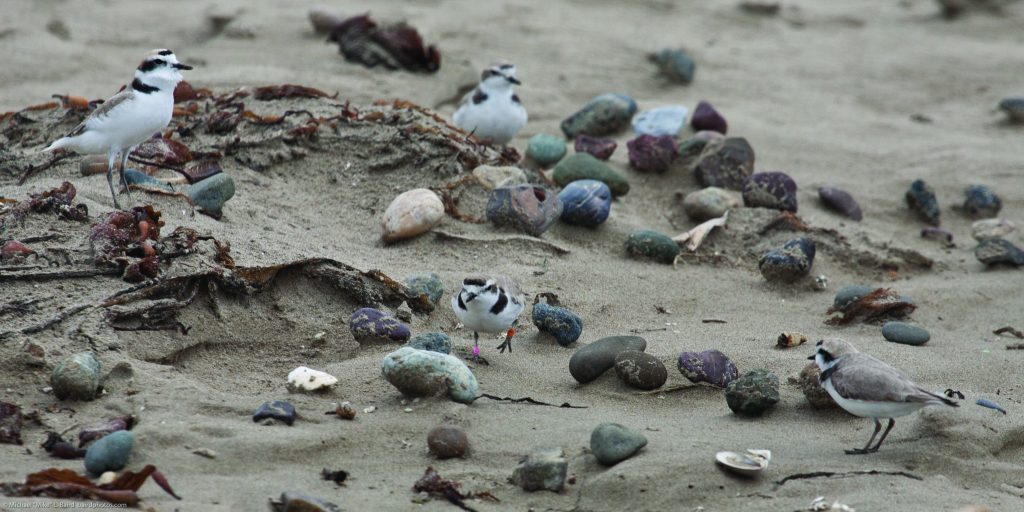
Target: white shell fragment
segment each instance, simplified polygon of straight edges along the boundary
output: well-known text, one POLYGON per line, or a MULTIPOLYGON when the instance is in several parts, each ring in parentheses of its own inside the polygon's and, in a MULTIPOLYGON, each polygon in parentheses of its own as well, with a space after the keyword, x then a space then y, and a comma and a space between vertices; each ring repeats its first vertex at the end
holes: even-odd
POLYGON ((723 216, 708 220, 688 231, 672 238, 679 245, 686 243, 686 248, 692 252, 698 249, 707 235, 716 227, 725 226, 728 218, 728 211, 723 216))
POLYGON ((445 210, 444 205, 436 193, 428 189, 421 188, 407 191, 397 196, 388 207, 384 213, 382 221, 382 237, 385 242, 392 242, 408 238, 425 233, 441 222, 444 216, 445 210))
POLYGON ((325 390, 338 382, 337 378, 325 372, 309 368, 305 366, 300 366, 291 371, 288 375, 287 387, 290 392, 313 392, 325 390))
POLYGON ((755 449, 748 449, 745 454, 727 451, 718 452, 716 455, 716 461, 726 469, 740 475, 747 476, 754 476, 758 474, 766 468, 771 458, 771 454, 770 450, 755 449))
POLYGON ((118 475, 115 471, 107 471, 102 473, 97 482, 97 485, 105 485, 111 483, 117 479, 118 475))

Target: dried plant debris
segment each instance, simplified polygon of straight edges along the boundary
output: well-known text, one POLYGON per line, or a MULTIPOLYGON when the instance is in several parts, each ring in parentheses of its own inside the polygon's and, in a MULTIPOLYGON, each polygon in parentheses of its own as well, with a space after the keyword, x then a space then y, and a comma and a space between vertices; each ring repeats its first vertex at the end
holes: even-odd
POLYGON ((19 406, 12 403, 0 401, 0 443, 22 445, 21 433, 24 419, 19 406))
POLYGON ((52 456, 61 459, 76 459, 84 457, 86 450, 81 448, 75 447, 72 443, 67 441, 59 434, 52 431, 46 432, 47 438, 41 445, 44 450, 52 456))
POLYGON ((359 15, 343 20, 331 30, 328 40, 337 43, 340 51, 346 60, 360 63, 367 67, 371 68, 381 65, 390 70, 404 69, 408 71, 430 73, 436 72, 440 67, 441 59, 439 51, 433 45, 424 47, 423 40, 416 29, 404 23, 380 26, 367 15, 359 15))
POLYGON ((424 474, 413 486, 413 490, 418 493, 426 493, 435 498, 444 498, 461 509, 472 512, 474 509, 468 506, 464 501, 468 499, 483 499, 495 502, 500 501, 488 492, 472 493, 468 493, 464 494, 459 490, 460 484, 452 480, 446 479, 441 477, 432 466, 428 466, 424 474))
POLYGON ((916 305, 908 299, 888 288, 879 288, 857 299, 838 306, 830 307, 826 314, 840 313, 826 320, 826 324, 833 325, 846 325, 858 319, 864 322, 878 321, 891 318, 902 318, 907 316, 916 309, 916 305))
POLYGON ((56 498, 73 498, 105 501, 116 504, 134 507, 139 504, 140 499, 136 493, 150 476, 166 492, 177 499, 181 499, 173 490, 164 476, 152 465, 147 465, 140 472, 125 471, 111 483, 100 485, 95 484, 88 478, 68 469, 52 468, 27 475, 25 483, 0 483, 0 492, 9 497, 23 497, 44 496, 56 498))
POLYGON ((282 84, 268 86, 256 87, 253 92, 254 99, 262 101, 276 100, 284 98, 302 97, 303 98, 333 97, 322 91, 315 88, 300 85, 290 84, 282 84))
POLYGON ((18 201, 8 208, 0 212, 0 234, 11 225, 22 223, 29 213, 42 213, 51 212, 56 213, 61 218, 76 221, 84 221, 88 219, 88 210, 85 204, 73 204, 77 191, 73 184, 65 181, 59 187, 39 193, 30 193, 28 200, 18 201))
POLYGON ((79 446, 83 446, 87 443, 94 440, 99 439, 111 433, 122 430, 131 430, 135 421, 134 417, 130 415, 126 415, 113 418, 104 422, 83 427, 78 434, 79 446))
POLYGON ((153 242, 159 239, 160 228, 165 224, 160 219, 160 212, 149 205, 142 207, 135 207, 128 211, 114 211, 107 213, 105 217, 90 230, 89 239, 93 250, 95 265, 100 266, 114 266, 123 269, 122 278, 129 282, 140 282, 148 278, 155 278, 160 272, 159 256, 153 242))

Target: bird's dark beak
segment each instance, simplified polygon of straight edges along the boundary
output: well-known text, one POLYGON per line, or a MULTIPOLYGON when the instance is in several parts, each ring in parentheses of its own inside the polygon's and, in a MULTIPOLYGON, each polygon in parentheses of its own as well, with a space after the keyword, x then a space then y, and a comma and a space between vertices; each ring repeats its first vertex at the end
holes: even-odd
POLYGON ((813 354, 806 359, 810 360, 815 360, 816 354, 813 354))
POLYGON ((180 63, 174 63, 173 67, 180 70, 191 70, 194 68, 191 66, 180 63))
POLYGON ((468 293, 465 302, 470 302, 474 300, 478 295, 475 293, 468 293))
POLYGON ((517 78, 513 76, 509 78, 507 75, 506 80, 512 84, 521 85, 521 81, 517 78))

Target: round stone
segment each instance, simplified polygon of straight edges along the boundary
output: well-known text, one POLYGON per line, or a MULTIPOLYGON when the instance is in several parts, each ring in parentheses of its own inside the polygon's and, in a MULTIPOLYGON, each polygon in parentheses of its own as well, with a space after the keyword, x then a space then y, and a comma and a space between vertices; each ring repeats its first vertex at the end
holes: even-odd
POLYGON ((134 439, 134 434, 126 430, 120 430, 109 434, 91 444, 86 452, 84 461, 87 471, 92 475, 97 476, 107 471, 116 471, 122 469, 126 464, 131 455, 134 439))
POLYGON ((688 111, 686 107, 680 106, 666 106, 649 109, 639 113, 633 118, 632 123, 633 130, 637 135, 666 136, 675 137, 684 127, 688 111))
POLYGON ((185 192, 195 206, 201 209, 216 215, 220 214, 225 203, 232 198, 235 192, 235 188, 233 180, 229 174, 224 171, 213 176, 188 186, 185 192))
POLYGON ((478 383, 474 375, 462 361, 451 355, 408 347, 403 347, 384 357, 381 366, 381 372, 385 379, 405 395, 415 397, 426 397, 445 393, 451 400, 462 403, 472 403, 478 395, 478 383))
POLYGON ((349 328, 355 340, 361 344, 380 342, 406 342, 410 337, 410 330, 406 325, 390 314, 373 308, 361 308, 353 313, 349 320, 349 328))
POLYGON ((442 425, 432 429, 428 434, 427 439, 428 450, 432 454, 440 459, 445 459, 459 457, 463 457, 467 452, 469 448, 469 441, 465 432, 460 427, 449 425, 442 425))
POLYGON ((891 321, 885 323, 882 328, 882 334, 885 339, 891 342, 910 345, 922 345, 930 340, 930 334, 926 329, 899 321, 891 321))
POLYGON ((580 134, 595 136, 601 136, 616 133, 626 126, 637 110, 637 104, 632 98, 624 94, 608 93, 597 96, 586 104, 579 110, 561 123, 561 128, 567 137, 571 139, 580 134))
POLYGON ((613 366, 616 358, 619 353, 630 350, 637 351, 643 351, 646 347, 646 340, 636 336, 613 336, 600 339, 578 348, 569 361, 569 370, 572 377, 580 383, 587 383, 596 379, 613 366))
POLYGON ((787 174, 780 172, 764 172, 752 174, 743 181, 742 194, 745 205, 749 207, 765 207, 784 211, 797 212, 797 185, 787 174))
POLYGON ((603 181, 585 179, 574 181, 568 184, 558 195, 563 205, 561 220, 569 224, 591 227, 595 227, 606 221, 609 215, 612 204, 612 192, 603 181))
POLYGON ((828 208, 856 221, 861 221, 863 217, 861 208, 855 199, 846 191, 837 187, 827 186, 823 186, 818 189, 819 197, 823 204, 828 208))
POLYGON ((657 357, 641 351, 623 351, 616 356, 614 364, 615 371, 618 377, 629 386, 644 390, 651 390, 659 388, 666 382, 668 374, 666 367, 657 357))
POLYGON ((697 178, 703 187, 714 186, 736 190, 741 190, 744 180, 753 173, 755 158, 754 150, 744 138, 730 137, 720 141, 706 144, 702 152, 694 171, 697 178))
POLYGON ((816 250, 815 245, 810 239, 801 237, 789 241, 780 248, 770 250, 762 256, 759 262, 759 269, 766 280, 776 282, 792 283, 808 274, 813 263, 816 250))
POLYGON ((638 431, 616 423, 604 423, 599 425, 593 430, 590 441, 591 451, 600 463, 606 466, 611 466, 629 458, 633 456, 648 443, 646 437, 638 431))
POLYGON ((965 200, 963 206, 963 210, 970 218, 991 218, 996 216, 1001 209, 1002 203, 1001 199, 991 190, 987 187, 980 185, 972 185, 965 190, 965 200))
POLYGON ((553 181, 560 186, 565 186, 574 181, 588 179, 601 181, 605 183, 616 197, 629 193, 630 186, 626 178, 619 174, 606 164, 588 153, 576 153, 561 160, 555 167, 552 174, 553 181))
POLYGON ((670 135, 655 136, 645 134, 627 142, 628 156, 631 168, 641 172, 665 173, 669 169, 677 155, 676 140, 670 135))
POLYGON ((636 258, 650 259, 662 263, 670 264, 674 262, 676 257, 680 251, 679 245, 666 235, 650 230, 639 230, 633 232, 625 242, 625 246, 628 254, 636 258))
POLYGON ((728 385, 725 392, 728 406, 734 413, 745 416, 759 416, 772 407, 779 401, 779 381, 776 375, 765 369, 755 369, 746 373, 728 385))
POLYGON ((62 400, 66 399, 87 401, 92 400, 96 397, 99 386, 100 374, 100 363, 91 352, 81 352, 73 355, 56 366, 51 375, 51 386, 56 397, 62 400))
POLYGON ((876 288, 871 286, 863 285, 849 285, 843 287, 838 290, 834 297, 833 308, 839 310, 867 295, 873 292, 876 288))
POLYGON ((533 136, 529 141, 527 147, 526 156, 530 158, 543 167, 548 167, 555 164, 565 156, 567 149, 565 140, 555 136, 541 133, 533 136))
POLYGON ((700 352, 681 352, 677 362, 678 368, 684 377, 694 383, 705 383, 720 388, 724 388, 737 378, 739 374, 736 366, 725 354, 715 349, 711 349, 700 352))
POLYGON ((721 217, 728 211, 740 206, 740 200, 735 193, 719 187, 708 187, 697 191, 692 192, 684 197, 682 205, 684 211, 688 217, 697 222, 703 222, 710 219, 721 217))
POLYGON ((540 331, 552 335, 558 344, 564 347, 572 344, 580 337, 583 327, 583 321, 579 316, 566 308, 554 306, 541 302, 533 305, 532 316, 532 322, 540 331))

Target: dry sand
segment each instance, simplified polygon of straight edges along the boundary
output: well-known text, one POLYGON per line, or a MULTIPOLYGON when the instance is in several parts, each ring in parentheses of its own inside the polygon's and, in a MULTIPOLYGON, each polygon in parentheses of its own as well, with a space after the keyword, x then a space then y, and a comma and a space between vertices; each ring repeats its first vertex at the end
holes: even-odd
MULTIPOLYGON (((885 259, 889 246, 918 252, 936 260, 933 270, 903 267, 894 274, 848 257, 840 245, 824 243, 812 272, 829 276, 830 291, 767 285, 756 270, 756 255, 787 236, 750 237, 762 211, 713 236, 702 252, 723 257, 694 259, 677 267, 627 260, 621 244, 633 229, 649 228, 675 234, 693 224, 669 215, 675 191, 698 188, 688 174, 642 175, 627 169, 624 132, 612 163, 630 178, 634 189, 614 205, 611 219, 596 232, 557 224, 542 238, 572 251, 561 256, 534 242, 449 242, 431 234, 396 246, 381 247, 377 219, 392 197, 413 184, 438 185, 449 177, 422 173, 407 160, 374 172, 383 156, 316 147, 258 173, 228 157, 221 162, 238 187, 221 221, 189 213, 177 199, 135 193, 163 211, 167 231, 186 225, 229 242, 240 266, 270 265, 304 257, 326 257, 400 278, 417 271, 438 271, 450 293, 467 271, 498 271, 517 277, 529 293, 553 292, 586 320, 582 341, 639 330, 671 370, 668 387, 685 382, 674 368, 679 351, 719 348, 744 369, 768 367, 782 379, 782 402, 759 420, 732 415, 720 391, 697 387, 659 395, 631 392, 610 373, 586 386, 577 385, 566 371, 571 352, 525 323, 514 355, 488 353, 491 366, 474 368, 484 393, 587 406, 573 410, 480 400, 469 407, 437 398, 407 404, 379 374, 379 361, 394 346, 358 347, 344 324, 356 304, 299 273, 286 273, 260 294, 223 302, 220 321, 203 298, 180 315, 190 334, 112 331, 97 312, 41 333, 0 340, 1 397, 42 414, 46 427, 26 427, 26 446, 0 445, 0 481, 20 481, 26 473, 54 466, 81 469, 81 462, 50 459, 38 446, 44 432, 130 412, 140 417, 131 469, 155 463, 185 499, 178 503, 149 484, 141 490, 144 505, 159 510, 261 510, 283 490, 301 489, 353 510, 416 510, 411 486, 429 464, 468 491, 491 491, 502 503, 473 502, 480 510, 799 510, 820 494, 862 510, 952 510, 973 503, 1004 511, 1019 509, 1024 491, 1024 420, 1020 419, 1022 351, 1007 351, 991 330, 1006 325, 1024 327, 1021 271, 985 269, 971 254, 970 221, 951 209, 969 183, 987 184, 1002 193, 1005 216, 1022 224, 1021 128, 1007 125, 991 109, 1001 97, 1021 93, 1022 4, 1014 4, 1000 16, 978 13, 950 23, 938 17, 932 1, 785 2, 779 17, 757 17, 740 11, 733 2, 386 2, 349 2, 336 8, 350 14, 369 11, 380 20, 408 20, 442 51, 442 70, 434 76, 372 70, 345 62, 308 27, 306 2, 174 2, 7 2, 0 23, 0 110, 19 109, 61 92, 105 99, 130 77, 131 66, 151 47, 169 47, 197 67, 187 77, 195 85, 218 89, 289 82, 319 87, 361 106, 380 98, 405 98, 450 116, 458 87, 473 83, 481 65, 501 56, 518 64, 531 121, 512 145, 522 149, 535 132, 558 133, 558 122, 596 93, 629 92, 643 108, 711 100, 757 151, 757 170, 786 170, 799 184, 800 215, 813 226, 837 229, 855 249, 885 259), (929 409, 900 420, 879 454, 845 457, 841 449, 861 445, 870 433, 871 421, 810 409, 798 388, 785 382, 805 365, 810 347, 776 351, 774 338, 790 329, 817 338, 839 336, 906 371, 926 388, 956 388, 970 398, 957 410, 929 409), (929 344, 916 348, 885 342, 875 324, 828 328, 823 322, 835 288, 852 282, 891 286, 919 302, 913 319, 933 333, 929 344), (67 354, 94 349, 106 369, 130 363, 134 380, 112 382, 109 394, 94 402, 59 404, 46 392, 50 368, 67 354), (576 481, 561 493, 526 493, 506 482, 519 458, 539 446, 563 446, 576 481), (902 193, 915 177, 934 185, 958 247, 949 249, 917 236, 921 225, 906 209, 902 193), (641 429, 651 442, 638 456, 606 469, 587 453, 591 429, 609 420, 641 429), (686 88, 659 80, 643 54, 665 46, 685 46, 698 62, 697 80, 686 88), (721 472, 713 463, 715 451, 769 448, 775 456, 763 478, 744 482, 721 472), (426 431, 444 420, 461 425, 469 433, 473 453, 464 460, 435 461, 426 453, 426 431), (342 380, 327 396, 293 396, 285 390, 285 374, 300 363, 327 370, 342 380), (845 187, 866 210, 863 223, 846 222, 818 205, 815 188, 825 183, 845 187), (293 427, 256 425, 249 416, 262 401, 284 398, 293 401, 303 417, 293 427), (377 411, 347 423, 321 414, 342 399, 377 411), (28 367, 18 354, 29 340, 45 348, 48 368, 28 367), (353 476, 342 489, 319 479, 320 468, 346 469, 353 476), (208 14, 238 12, 223 33, 210 33, 208 14), (971 402, 989 396, 1010 410, 1006 417, 971 402), (837 472, 838 476, 779 482, 787 475, 837 472), (66 26, 67 39, 45 28, 55 20, 66 26), (218 452, 212 461, 191 453, 202 446, 218 452)), ((0 317, 0 331, 23 327, 68 305, 103 297, 126 284, 111 277, 97 277, 53 283, 1 282, 0 303, 26 296, 45 299, 36 315, 0 317)), ((21 198, 71 179, 94 217, 111 209, 103 177, 82 178, 70 160, 18 187, 12 175, 0 171, 0 196, 21 198)), ((412 321, 413 331, 445 330, 464 348, 471 333, 454 331, 455 315, 444 307, 412 321)), ((448 218, 440 229, 472 238, 497 239, 510 234, 448 218)), ((66 237, 51 242, 78 257, 89 255, 85 239, 66 237)), ((41 234, 54 220, 40 217, 4 237, 41 234)), ((452 505, 435 500, 423 510, 450 510, 452 505)), ((0 498, 0 508, 36 500, 0 498)), ((7 148, 18 155, 39 148, 35 146, 7 148)))

